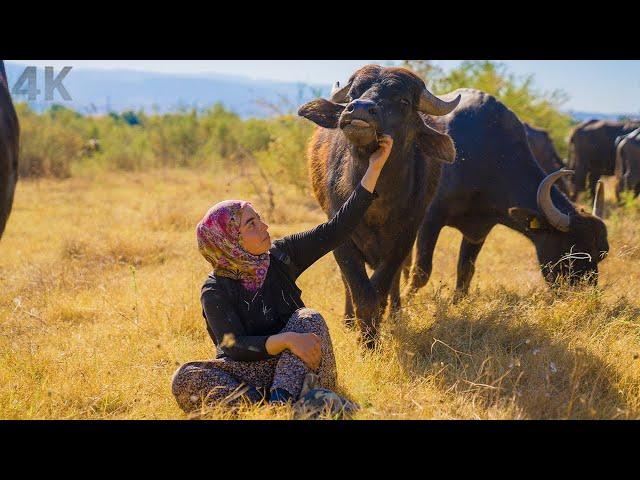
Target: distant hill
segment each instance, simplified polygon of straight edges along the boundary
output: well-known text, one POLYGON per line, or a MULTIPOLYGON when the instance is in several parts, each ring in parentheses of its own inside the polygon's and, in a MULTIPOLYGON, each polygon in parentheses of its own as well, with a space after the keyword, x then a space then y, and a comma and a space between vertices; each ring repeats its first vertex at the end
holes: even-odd
POLYGON ((621 117, 640 118, 640 114, 636 113, 617 113, 611 114, 592 112, 569 111, 567 112, 571 117, 580 122, 585 121, 590 119, 607 120, 618 121, 621 117))
MULTIPOLYGON (((194 107, 198 109, 207 108, 218 102, 242 117, 265 117, 277 112, 295 112, 298 106, 318 96, 329 96, 330 85, 318 84, 310 85, 264 80, 256 80, 241 76, 225 75, 183 75, 121 70, 72 69, 63 82, 72 98, 71 102, 63 101, 56 92, 54 102, 45 102, 43 92, 37 102, 28 102, 36 111, 41 111, 56 102, 85 114, 102 114, 112 111, 137 110, 165 112, 194 107)), ((582 121, 591 118, 616 120, 623 115, 638 117, 632 114, 607 114, 590 112, 568 111, 575 120, 582 121)), ((14 85, 26 65, 5 62, 10 85, 14 85)), ((44 69, 37 70, 38 88, 44 92, 44 69)), ((18 97, 17 101, 27 101, 18 97)))
MULTIPOLYGON (((226 75, 177 75, 125 70, 106 70, 72 69, 63 82, 73 101, 63 101, 55 91, 53 102, 44 102, 44 68, 37 69, 37 86, 42 92, 36 101, 28 103, 39 112, 56 102, 83 113, 100 114, 111 111, 138 110, 165 112, 194 107, 198 109, 206 108, 218 102, 243 117, 257 116, 261 117, 274 114, 273 106, 282 111, 295 111, 299 105, 320 95, 327 96, 330 91, 330 85, 308 85, 293 82, 289 83, 265 80, 254 80, 246 77, 226 75)), ((5 62, 9 84, 13 87, 26 65, 5 62)), ((16 101, 27 101, 26 96, 17 96, 16 101)))

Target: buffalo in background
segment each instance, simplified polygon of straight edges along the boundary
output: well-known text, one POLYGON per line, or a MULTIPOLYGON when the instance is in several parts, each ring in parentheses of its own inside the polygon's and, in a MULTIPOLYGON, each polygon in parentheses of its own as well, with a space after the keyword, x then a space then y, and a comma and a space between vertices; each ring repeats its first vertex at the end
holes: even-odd
POLYGON ((568 166, 574 170, 572 198, 574 201, 580 192, 585 190, 586 182, 593 197, 597 183, 601 176, 614 175, 616 158, 616 150, 615 141, 617 137, 627 134, 640 126, 640 122, 634 121, 620 122, 601 120, 590 120, 580 124, 574 128, 570 136, 568 166))
POLYGON ((428 205, 436 191, 442 163, 451 163, 455 157, 454 144, 449 136, 430 127, 431 117, 445 115, 456 108, 460 98, 453 98, 446 102, 429 92, 422 79, 406 68, 366 65, 355 72, 344 87, 335 86, 330 100, 318 99, 301 106, 298 113, 320 126, 311 138, 308 151, 311 179, 315 196, 325 213, 330 217, 336 213, 359 183, 367 168, 370 154, 378 148, 377 134, 390 134, 394 140, 392 151, 376 185, 377 197, 350 238, 333 252, 342 274, 346 294, 344 315, 350 325, 356 317, 365 345, 374 346, 380 321, 391 294, 392 310, 400 307, 399 279, 402 265, 409 255, 428 205), (370 279, 367 273, 366 264, 375 269, 370 279))
POLYGON ((634 191, 634 197, 640 195, 640 127, 626 135, 616 138, 616 165, 615 169, 616 183, 616 187, 615 191, 617 200, 620 201, 620 195, 623 190, 634 191))
MULTIPOLYGON (((524 125, 528 142, 534 157, 545 173, 549 174, 561 169, 564 165, 554 146, 553 142, 547 131, 543 129, 535 127, 525 122, 524 125)), ((571 190, 571 184, 566 177, 562 177, 557 185, 565 194, 569 194, 571 190)))
POLYGON ((8 82, 4 66, 4 62, 0 60, 0 237, 2 236, 12 207, 15 189, 18 177, 19 133, 19 125, 17 116, 11 98, 9 91, 8 82))
POLYGON ((427 283, 432 270, 433 252, 441 229, 446 225, 458 229, 462 234, 457 270, 456 297, 466 294, 475 270, 475 262, 490 231, 498 223, 520 232, 534 243, 544 279, 553 286, 561 275, 568 278, 572 285, 585 278, 592 283, 597 282, 598 264, 609 249, 606 226, 601 219, 604 195, 601 182, 594 204, 593 215, 579 210, 553 185, 557 180, 572 173, 564 169, 547 175, 534 158, 528 144, 524 126, 513 112, 491 95, 472 89, 459 89, 449 95, 461 95, 462 99, 458 107, 446 116, 436 117, 431 120, 431 126, 452 138, 456 146, 456 162, 444 166, 436 194, 428 208, 426 216, 417 238, 417 258, 413 268, 407 293, 411 295, 427 283))

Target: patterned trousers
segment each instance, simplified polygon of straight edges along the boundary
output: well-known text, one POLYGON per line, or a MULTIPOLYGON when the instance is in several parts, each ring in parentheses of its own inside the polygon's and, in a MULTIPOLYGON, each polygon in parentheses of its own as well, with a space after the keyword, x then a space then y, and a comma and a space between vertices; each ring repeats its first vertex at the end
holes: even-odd
MULTIPOLYGON (((301 359, 286 349, 279 356, 260 361, 246 362, 233 360, 228 357, 214 360, 189 362, 181 366, 174 374, 172 382, 172 391, 181 409, 188 413, 203 406, 221 402, 232 404, 240 401, 244 398, 256 402, 263 398, 250 390, 247 393, 247 385, 266 392, 269 389, 282 388, 291 394, 296 401, 299 397, 305 376, 310 370, 301 359)), ((315 333, 321 339, 321 361, 318 371, 320 386, 329 389, 335 388, 337 374, 334 354, 328 329, 324 319, 318 312, 307 308, 301 308, 292 315, 284 328, 279 332, 315 333)))

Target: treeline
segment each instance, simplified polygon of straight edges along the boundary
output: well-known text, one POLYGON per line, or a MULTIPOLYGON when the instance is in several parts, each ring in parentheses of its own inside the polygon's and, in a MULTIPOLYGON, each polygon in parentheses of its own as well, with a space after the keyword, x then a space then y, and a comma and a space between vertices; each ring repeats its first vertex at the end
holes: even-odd
MULTIPOLYGON (((39 115, 24 104, 17 104, 21 128, 20 176, 25 177, 51 176, 63 179, 85 169, 104 169, 134 171, 162 167, 178 167, 197 168, 217 166, 223 169, 228 165, 257 166, 273 180, 282 180, 302 188, 307 185, 306 144, 314 127, 311 123, 294 115, 277 115, 264 119, 242 119, 219 104, 203 111, 189 109, 167 114, 149 114, 131 111, 100 116, 86 116, 57 104, 39 115)), ((434 93, 443 93, 461 87, 477 88, 497 96, 523 120, 549 131, 561 156, 566 156, 566 139, 572 124, 571 118, 558 110, 567 97, 561 92, 539 92, 533 88, 533 77, 518 79, 508 72, 504 66, 491 62, 466 62, 446 75, 427 61, 407 61, 407 65, 423 77, 434 93)))
POLYGON ((265 119, 243 119, 218 104, 204 111, 186 110, 168 114, 149 114, 131 111, 100 116, 85 116, 57 104, 39 115, 24 104, 18 104, 17 109, 21 127, 20 176, 25 177, 50 176, 64 178, 84 169, 103 169, 133 171, 164 167, 181 167, 196 168, 218 165, 222 168, 230 163, 255 163, 273 175, 283 173, 294 184, 306 181, 305 147, 313 128, 309 122, 291 115, 282 115, 265 119))

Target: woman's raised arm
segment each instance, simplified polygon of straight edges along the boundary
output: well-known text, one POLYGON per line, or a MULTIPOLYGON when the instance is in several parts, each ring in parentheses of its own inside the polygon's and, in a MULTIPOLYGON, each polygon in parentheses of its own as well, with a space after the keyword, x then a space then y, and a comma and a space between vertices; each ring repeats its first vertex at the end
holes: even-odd
POLYGON ((380 173, 388 158, 393 144, 392 137, 383 134, 379 141, 379 148, 370 156, 368 168, 361 181, 337 213, 328 221, 310 230, 288 236, 274 242, 275 246, 287 253, 291 261, 294 276, 297 277, 317 260, 343 243, 356 228, 371 203, 377 195, 374 190, 380 173))

